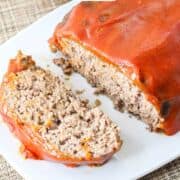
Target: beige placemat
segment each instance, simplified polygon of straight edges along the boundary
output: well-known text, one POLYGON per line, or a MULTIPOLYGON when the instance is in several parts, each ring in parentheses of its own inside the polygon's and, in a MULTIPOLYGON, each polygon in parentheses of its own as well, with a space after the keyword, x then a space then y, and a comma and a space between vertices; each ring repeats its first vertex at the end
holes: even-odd
MULTIPOLYGON (((67 1, 68 0, 0 0, 0 44, 2 43, 18 32, 25 27, 29 25, 43 15, 50 11, 54 9, 63 3, 67 1)), ((144 177, 143 179, 166 180, 176 180, 180 179, 180 158, 152 173, 144 177)), ((0 180, 21 180, 22 178, 4 159, 1 155, 0 157, 0 180)))

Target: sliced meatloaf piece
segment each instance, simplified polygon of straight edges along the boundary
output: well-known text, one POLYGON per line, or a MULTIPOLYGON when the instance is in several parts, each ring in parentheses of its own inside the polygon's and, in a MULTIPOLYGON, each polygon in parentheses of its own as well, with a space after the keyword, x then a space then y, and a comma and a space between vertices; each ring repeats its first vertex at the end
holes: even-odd
POLYGON ((66 87, 62 79, 54 75, 49 71, 36 66, 31 57, 19 53, 15 59, 11 61, 8 73, 5 76, 0 89, 0 111, 4 120, 9 126, 20 140, 26 149, 35 157, 39 159, 53 160, 64 163, 69 166, 86 165, 101 165, 111 158, 113 154, 119 150, 122 143, 119 136, 119 130, 116 124, 111 121, 100 109, 91 107, 85 99, 81 99, 74 94, 70 89, 66 87))
POLYGON ((87 78, 90 83, 103 90, 106 94, 110 96, 116 106, 120 108, 123 104, 125 109, 137 115, 150 126, 154 130, 161 130, 170 135, 180 131, 180 83, 179 79, 180 75, 180 21, 179 0, 170 1, 164 0, 157 1, 155 0, 142 1, 136 0, 119 0, 111 2, 83 2, 74 7, 70 13, 64 18, 63 22, 58 24, 54 32, 53 37, 49 39, 50 46, 55 47, 62 52, 69 60, 73 68, 87 78))
MULTIPOLYGON (((115 67, 111 64, 102 61, 99 57, 88 51, 83 47, 76 42, 66 38, 62 38, 61 42, 62 44, 64 54, 68 54, 68 59, 66 60, 70 62, 74 70, 82 74, 92 85, 97 87, 103 89, 105 94, 107 94, 113 101, 117 109, 123 108, 128 110, 128 111, 140 116, 140 117, 154 129, 158 126, 159 122, 163 120, 152 103, 147 100, 144 94, 138 87, 133 85, 132 81, 115 67)), ((56 59, 56 63, 58 63, 57 61, 56 59)))

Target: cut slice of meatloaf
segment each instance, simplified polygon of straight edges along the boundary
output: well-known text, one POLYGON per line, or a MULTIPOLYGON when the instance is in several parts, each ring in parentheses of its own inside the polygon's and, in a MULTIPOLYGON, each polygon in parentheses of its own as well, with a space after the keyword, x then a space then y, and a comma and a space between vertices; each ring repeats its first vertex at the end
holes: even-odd
POLYGON ((27 150, 37 158, 42 159, 58 161, 70 166, 83 165, 101 165, 111 158, 113 154, 119 150, 122 143, 119 136, 119 130, 116 124, 111 121, 100 109, 91 107, 87 100, 77 97, 70 89, 66 87, 62 79, 54 75, 49 71, 36 66, 34 64, 30 56, 24 56, 21 52, 15 59, 11 61, 8 73, 5 76, 0 89, 0 111, 4 120, 9 126, 20 140, 27 150))
MULTIPOLYGON (((94 86, 103 89, 104 93, 108 95, 113 101, 116 108, 120 110, 123 108, 134 114, 139 116, 143 120, 150 126, 152 130, 157 130, 155 129, 159 127, 159 123, 164 120, 160 115, 160 114, 152 103, 147 99, 145 95, 138 87, 134 85, 132 81, 120 71, 118 68, 111 64, 103 61, 99 57, 92 53, 76 42, 72 40, 66 38, 62 38, 60 43, 62 48, 62 52, 67 56, 68 56, 67 61, 69 61, 74 70, 80 73, 94 86)), ((58 60, 55 61, 58 63, 58 60)))
POLYGON ((150 126, 154 130, 162 130, 169 135, 176 133, 180 130, 180 83, 179 79, 180 75, 180 21, 179 0, 170 1, 166 0, 150 0, 138 2, 139 0, 118 0, 111 2, 83 2, 74 7, 70 13, 64 18, 63 22, 59 23, 56 28, 52 37, 49 41, 51 47, 55 47, 64 53, 70 59, 72 67, 86 77, 92 84, 105 91, 112 99, 117 107, 124 105, 125 109, 137 115, 150 126))

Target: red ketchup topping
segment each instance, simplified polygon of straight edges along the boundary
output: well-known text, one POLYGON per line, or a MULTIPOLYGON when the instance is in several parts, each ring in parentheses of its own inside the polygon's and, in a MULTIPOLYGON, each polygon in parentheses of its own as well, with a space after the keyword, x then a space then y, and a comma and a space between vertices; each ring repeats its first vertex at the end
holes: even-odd
POLYGON ((56 29, 52 38, 49 40, 50 44, 54 45, 61 49, 59 43, 62 37, 68 37, 78 42, 101 57, 108 62, 113 64, 120 68, 126 69, 124 73, 130 78, 132 74, 136 74, 136 79, 132 81, 144 92, 149 100, 154 104, 165 120, 161 125, 161 128, 169 135, 176 133, 180 130, 180 0, 174 0, 117 0, 113 2, 83 2, 78 5, 65 17, 63 22, 57 25, 56 29))

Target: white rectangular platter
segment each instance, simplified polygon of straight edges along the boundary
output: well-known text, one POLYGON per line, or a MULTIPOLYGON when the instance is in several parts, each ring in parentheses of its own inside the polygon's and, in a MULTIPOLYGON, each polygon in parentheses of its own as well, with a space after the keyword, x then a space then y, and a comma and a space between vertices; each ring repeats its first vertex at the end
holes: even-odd
MULTIPOLYGON (((101 179, 105 180, 134 179, 138 178, 154 170, 180 156, 180 133, 170 137, 160 134, 152 133, 145 129, 145 125, 134 117, 129 117, 128 113, 121 113, 114 110, 112 103, 106 96, 98 96, 93 95, 94 89, 88 84, 84 78, 77 74, 73 74, 69 83, 73 89, 86 89, 85 93, 82 95, 88 98, 92 102, 98 98, 101 100, 102 104, 100 108, 110 116, 120 126, 121 132, 121 137, 123 140, 123 145, 121 151, 116 154, 108 163, 101 167, 87 167, 69 168, 61 164, 45 161, 29 160, 24 160, 19 153, 19 143, 13 135, 9 131, 7 127, 2 122, 0 125, 0 152, 6 159, 25 179, 32 180, 37 180, 41 179, 46 180, 97 180, 101 179)), ((21 49, 25 53, 33 56, 39 66, 49 68, 58 75, 62 74, 59 68, 52 64, 52 57, 58 56, 49 51, 47 40, 52 34, 55 26, 63 17, 78 1, 71 1, 71 2, 60 7, 39 20, 35 23, 12 38, 0 47, 0 82, 7 68, 8 59, 16 55, 17 50, 21 49)))

